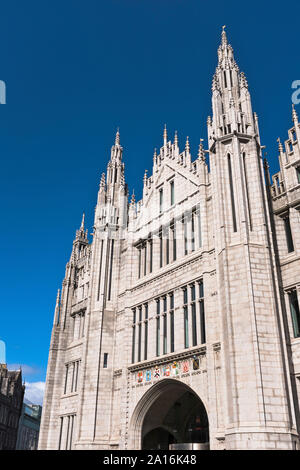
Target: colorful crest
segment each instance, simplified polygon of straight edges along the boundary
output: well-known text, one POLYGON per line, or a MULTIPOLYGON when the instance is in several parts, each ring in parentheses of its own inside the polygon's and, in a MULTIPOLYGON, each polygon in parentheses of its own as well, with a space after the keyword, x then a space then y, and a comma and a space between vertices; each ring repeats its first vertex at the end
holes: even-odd
POLYGON ((200 367, 199 358, 195 356, 193 358, 193 370, 199 370, 200 367))
POLYGON ((160 370, 157 366, 154 371, 154 379, 159 379, 160 377, 160 370))
POLYGON ((172 367, 172 375, 175 376, 179 375, 179 366, 177 362, 176 361, 174 362, 173 363, 171 367, 172 367))
POLYGON ((137 378, 138 383, 142 383, 143 381, 143 373, 141 370, 139 373, 138 371, 137 378))
POLYGON ((147 370, 146 373, 146 382, 152 381, 151 380, 151 370, 147 370))
POLYGON ((189 361, 184 361, 182 364, 182 372, 184 373, 188 373, 189 371, 189 361))
POLYGON ((169 377, 171 373, 170 366, 168 365, 169 366, 165 366, 163 369, 163 376, 165 377, 169 377))

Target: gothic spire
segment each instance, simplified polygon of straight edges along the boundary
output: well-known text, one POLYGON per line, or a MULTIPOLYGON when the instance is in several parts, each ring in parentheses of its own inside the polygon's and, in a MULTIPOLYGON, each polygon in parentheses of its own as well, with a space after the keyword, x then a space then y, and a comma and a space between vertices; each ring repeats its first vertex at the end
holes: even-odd
POLYGON ((292 106, 292 119, 295 124, 298 123, 298 117, 297 113, 295 109, 295 105, 293 103, 292 106))
POLYGON ((165 123, 163 137, 164 142, 164 146, 168 145, 167 144, 167 127, 165 123))
POLYGON ((187 135, 185 149, 188 154, 190 151, 189 137, 187 135))
POLYGON ((130 205, 133 206, 135 205, 135 198, 134 189, 132 195, 130 205))
POLYGON ((174 142, 175 146, 178 147, 178 138, 177 131, 175 131, 174 142))
POLYGON ((205 151, 203 145, 204 138, 203 140, 201 137, 200 141, 198 153, 198 156, 199 160, 204 161, 205 161, 205 151))
POLYGON ((147 182, 147 174, 148 170, 146 169, 145 170, 144 177, 143 180, 145 186, 147 182))
POLYGON ((84 230, 85 215, 84 211, 83 213, 82 220, 80 230, 84 230))
POLYGON ((101 176, 100 184, 100 188, 104 188, 105 186, 105 173, 103 172, 101 176))
POLYGON ((222 28, 222 47, 226 47, 228 43, 227 38, 226 32, 225 30, 226 26, 225 24, 222 28))
POLYGON ((234 59, 233 50, 232 46, 228 43, 227 35, 225 30, 225 26, 223 26, 221 38, 221 43, 218 50, 218 67, 227 68, 232 68, 237 67, 237 65, 234 59))
POLYGON ((248 83, 244 72, 241 72, 240 75, 240 84, 241 88, 244 87, 248 89, 248 83))
POLYGON ((120 146, 120 139, 119 126, 117 129, 115 140, 115 146, 120 146))
POLYGON ((282 154, 283 152, 283 146, 279 137, 278 136, 277 143, 278 141, 279 153, 282 154))
MULTIPOLYGON (((112 162, 120 162, 122 159, 122 155, 123 149, 120 143, 120 136, 119 129, 118 127, 116 133, 115 137, 115 141, 114 144, 111 149, 111 156, 109 164, 112 162)), ((109 180, 110 179, 106 180, 109 181, 109 180)))
POLYGON ((58 289, 56 300, 54 316, 54 320, 53 324, 56 325, 60 324, 59 323, 60 317, 59 319, 60 302, 60 289, 58 289))

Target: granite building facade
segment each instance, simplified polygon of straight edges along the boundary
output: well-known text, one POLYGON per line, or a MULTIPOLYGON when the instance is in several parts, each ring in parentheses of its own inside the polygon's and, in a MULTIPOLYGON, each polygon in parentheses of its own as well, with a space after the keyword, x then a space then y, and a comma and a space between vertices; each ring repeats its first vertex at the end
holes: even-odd
POLYGON ((17 441, 16 446, 16 450, 37 450, 42 408, 40 405, 36 405, 27 403, 23 403, 22 410, 19 422, 18 431, 17 441))
POLYGON ((0 450, 15 450, 17 438, 19 420, 21 413, 25 388, 25 387, 22 383, 22 374, 21 370, 17 371, 12 371, 8 370, 6 364, 0 364, 0 450))
POLYGON ((106 174, 101 177, 91 243, 83 222, 77 233, 61 290, 57 297, 51 341, 39 444, 39 449, 163 449, 188 447, 202 449, 299 449, 300 312, 300 129, 296 112, 293 107, 293 123, 284 146, 279 142, 280 172, 271 178, 261 144, 257 115, 253 111, 247 80, 235 61, 233 50, 223 29, 216 70, 212 85, 212 116, 207 119, 208 150, 204 149, 201 139, 197 159, 192 159, 188 137, 184 151, 179 150, 177 133, 171 142, 165 127, 162 148, 154 154, 152 175, 144 175, 142 201, 129 200, 119 132, 117 132, 106 174))

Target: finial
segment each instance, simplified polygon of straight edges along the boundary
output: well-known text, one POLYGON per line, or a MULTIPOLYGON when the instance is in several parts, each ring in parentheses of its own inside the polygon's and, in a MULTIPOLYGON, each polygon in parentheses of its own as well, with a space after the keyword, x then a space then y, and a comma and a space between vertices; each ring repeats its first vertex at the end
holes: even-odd
POLYGON ((204 139, 201 138, 200 141, 198 153, 199 160, 205 160, 205 152, 203 147, 203 143, 204 139))
POLYGON ((178 139, 177 130, 175 131, 174 142, 175 146, 178 147, 178 139))
POLYGON ((131 199, 131 203, 130 203, 132 207, 135 203, 135 198, 134 189, 132 195, 131 199))
POLYGON ((163 137, 164 141, 164 145, 166 145, 167 141, 167 127, 165 123, 163 137))
POLYGON ((120 139, 119 126, 117 129, 115 140, 115 145, 118 146, 120 145, 120 139))
POLYGON ((240 75, 240 86, 243 87, 247 88, 248 90, 248 83, 244 72, 241 72, 240 75))
POLYGON ((222 28, 222 46, 226 46, 227 44, 227 39, 226 30, 225 32, 226 25, 223 25, 222 28))
POLYGON ((265 170, 267 170, 268 172, 269 168, 269 164, 267 158, 265 157, 263 161, 264 162, 264 166, 265 170))
POLYGON ((100 187, 103 188, 105 187, 105 173, 102 173, 100 183, 100 187))
POLYGON ((190 151, 189 137, 187 135, 186 142, 185 150, 188 152, 190 151))
POLYGON ((283 154, 283 146, 279 137, 277 140, 279 148, 280 155, 282 152, 283 154))
POLYGON ((84 230, 85 215, 84 211, 83 213, 82 220, 80 229, 83 230, 84 230))
POLYGON ((144 186, 146 184, 147 178, 147 174, 148 170, 146 169, 145 168, 144 179, 144 186))
POLYGON ((293 104, 292 104, 292 116, 293 122, 294 122, 298 123, 298 117, 297 113, 295 109, 295 105, 293 104))
POLYGON ((120 185, 124 187, 125 187, 125 178, 123 170, 121 173, 120 180, 120 185))

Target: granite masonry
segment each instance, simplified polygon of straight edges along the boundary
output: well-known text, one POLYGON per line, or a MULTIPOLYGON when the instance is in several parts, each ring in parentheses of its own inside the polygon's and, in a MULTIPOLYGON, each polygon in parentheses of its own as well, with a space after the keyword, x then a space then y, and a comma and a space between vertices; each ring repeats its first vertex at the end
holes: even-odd
POLYGON ((51 341, 39 444, 39 449, 228 449, 299 449, 300 342, 300 128, 295 108, 292 112, 292 125, 284 145, 279 141, 280 172, 271 178, 261 143, 257 116, 253 111, 247 80, 235 61, 233 50, 223 29, 216 70, 212 85, 212 117, 207 118, 208 150, 204 149, 201 139, 197 158, 192 160, 188 137, 184 151, 179 150, 177 133, 170 141, 165 127, 162 147, 154 154, 152 175, 144 175, 142 200, 136 202, 133 194, 129 203, 119 131, 117 132, 106 174, 101 177, 91 243, 83 221, 74 241, 61 290, 57 296, 51 341))

